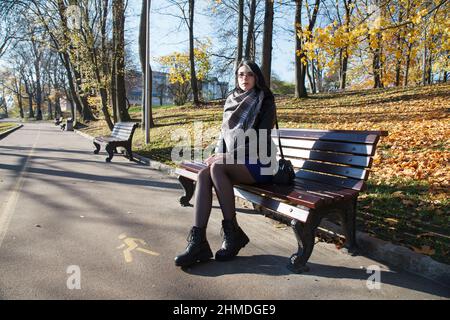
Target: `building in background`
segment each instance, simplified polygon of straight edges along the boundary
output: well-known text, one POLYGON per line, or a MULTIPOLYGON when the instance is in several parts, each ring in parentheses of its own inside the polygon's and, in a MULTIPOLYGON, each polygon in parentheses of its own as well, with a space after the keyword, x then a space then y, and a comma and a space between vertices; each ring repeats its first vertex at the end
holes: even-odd
POLYGON ((214 78, 207 79, 203 81, 199 81, 199 87, 201 91, 202 96, 205 101, 208 101, 220 99, 225 99, 227 94, 229 90, 229 86, 227 82, 220 82, 216 77, 212 77, 214 78))
MULTIPOLYGON (((162 105, 173 104, 173 98, 169 91, 169 87, 168 74, 162 72, 154 71, 152 73, 152 105, 162 105)), ((127 87, 127 97, 130 104, 134 104, 139 105, 142 103, 142 90, 143 90, 141 81, 135 81, 130 77, 126 77, 127 87)), ((136 72, 133 74, 133 78, 141 79, 143 73, 139 72, 136 72)))
MULTIPOLYGON (((170 90, 169 76, 167 72, 152 71, 152 105, 170 105, 174 103, 174 97, 170 90)), ((199 87, 201 91, 203 100, 208 101, 220 99, 224 99, 229 89, 228 83, 218 81, 217 77, 215 77, 203 81, 199 81, 199 87)), ((134 72, 132 77, 126 78, 127 84, 127 96, 130 104, 140 105, 142 102, 142 84, 140 81, 136 81, 133 79, 141 79, 141 72, 134 72)))

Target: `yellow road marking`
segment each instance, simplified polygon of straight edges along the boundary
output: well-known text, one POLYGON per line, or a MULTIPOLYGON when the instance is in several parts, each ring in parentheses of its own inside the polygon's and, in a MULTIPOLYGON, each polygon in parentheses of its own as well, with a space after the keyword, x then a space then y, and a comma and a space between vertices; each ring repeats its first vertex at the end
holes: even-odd
POLYGON ((159 256, 160 254, 156 252, 147 249, 141 248, 139 246, 140 244, 146 246, 146 242, 142 239, 127 237, 126 234, 122 234, 118 236, 121 241, 122 239, 124 243, 120 245, 120 246, 116 248, 119 249, 127 248, 123 250, 123 252, 125 261, 128 263, 132 262, 133 260, 131 253, 134 250, 142 252, 150 255, 159 256))

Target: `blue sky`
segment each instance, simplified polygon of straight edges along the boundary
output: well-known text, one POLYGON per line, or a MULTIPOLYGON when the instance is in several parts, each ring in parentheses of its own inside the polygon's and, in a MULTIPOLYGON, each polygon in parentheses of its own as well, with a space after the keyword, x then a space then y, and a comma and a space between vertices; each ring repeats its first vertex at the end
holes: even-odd
MULTIPOLYGON (((170 16, 158 13, 156 9, 167 6, 167 1, 159 0, 152 0, 151 26, 151 46, 150 48, 152 57, 165 55, 175 51, 183 51, 188 50, 188 32, 185 26, 181 25, 179 29, 180 19, 170 16)), ((273 41, 273 49, 272 72, 274 72, 284 81, 294 82, 294 43, 291 35, 286 32, 279 32, 273 41)), ((141 6, 141 0, 129 0, 127 10, 126 31, 126 37, 133 52, 138 56, 138 30, 141 6)), ((201 14, 202 10, 210 0, 196 0, 196 12, 194 28, 195 37, 202 39, 210 36, 214 46, 219 40, 214 37, 214 32, 211 18, 201 14)), ((286 16, 277 19, 277 23, 283 25, 288 28, 293 24, 293 16, 286 16)), ((159 70, 160 68, 156 62, 152 61, 152 70, 159 70)), ((173 14, 178 14, 178 12, 173 12, 173 14)))

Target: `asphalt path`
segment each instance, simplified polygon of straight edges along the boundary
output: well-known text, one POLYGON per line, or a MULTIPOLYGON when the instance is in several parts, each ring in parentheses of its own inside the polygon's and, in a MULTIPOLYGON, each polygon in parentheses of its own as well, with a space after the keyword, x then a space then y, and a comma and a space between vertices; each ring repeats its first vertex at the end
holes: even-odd
MULTIPOLYGON (((180 207, 178 199, 182 192, 177 180, 137 162, 131 162, 121 156, 115 156, 110 164, 105 162, 106 153, 93 154, 94 146, 89 140, 73 132, 64 132, 50 122, 28 123, 0 141, 0 299, 264 299, 446 299, 450 297, 449 289, 418 276, 394 270, 383 264, 363 256, 352 257, 340 252, 331 244, 317 243, 309 262, 310 271, 303 274, 293 274, 285 267, 291 254, 296 251, 296 242, 292 230, 281 227, 273 221, 244 208, 239 209, 238 219, 251 241, 234 261, 223 263, 212 261, 184 270, 175 267, 173 258, 185 248, 187 235, 192 222, 193 207, 180 207), (367 279, 374 279, 373 266, 379 266, 379 287, 367 279)), ((208 230, 208 239, 214 252, 220 247, 221 211, 215 200, 208 230)))

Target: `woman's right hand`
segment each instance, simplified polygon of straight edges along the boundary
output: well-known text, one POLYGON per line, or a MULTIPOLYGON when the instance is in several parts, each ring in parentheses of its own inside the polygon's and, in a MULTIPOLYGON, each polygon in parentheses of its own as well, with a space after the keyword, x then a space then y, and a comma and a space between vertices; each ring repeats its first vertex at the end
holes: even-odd
POLYGON ((226 160, 227 154, 223 153, 218 153, 212 155, 205 160, 205 165, 206 163, 209 167, 210 166, 215 162, 226 163, 226 160))
POLYGON ((204 161, 208 166, 212 166, 210 165, 215 161, 216 155, 217 154, 214 154, 210 156, 204 161))

